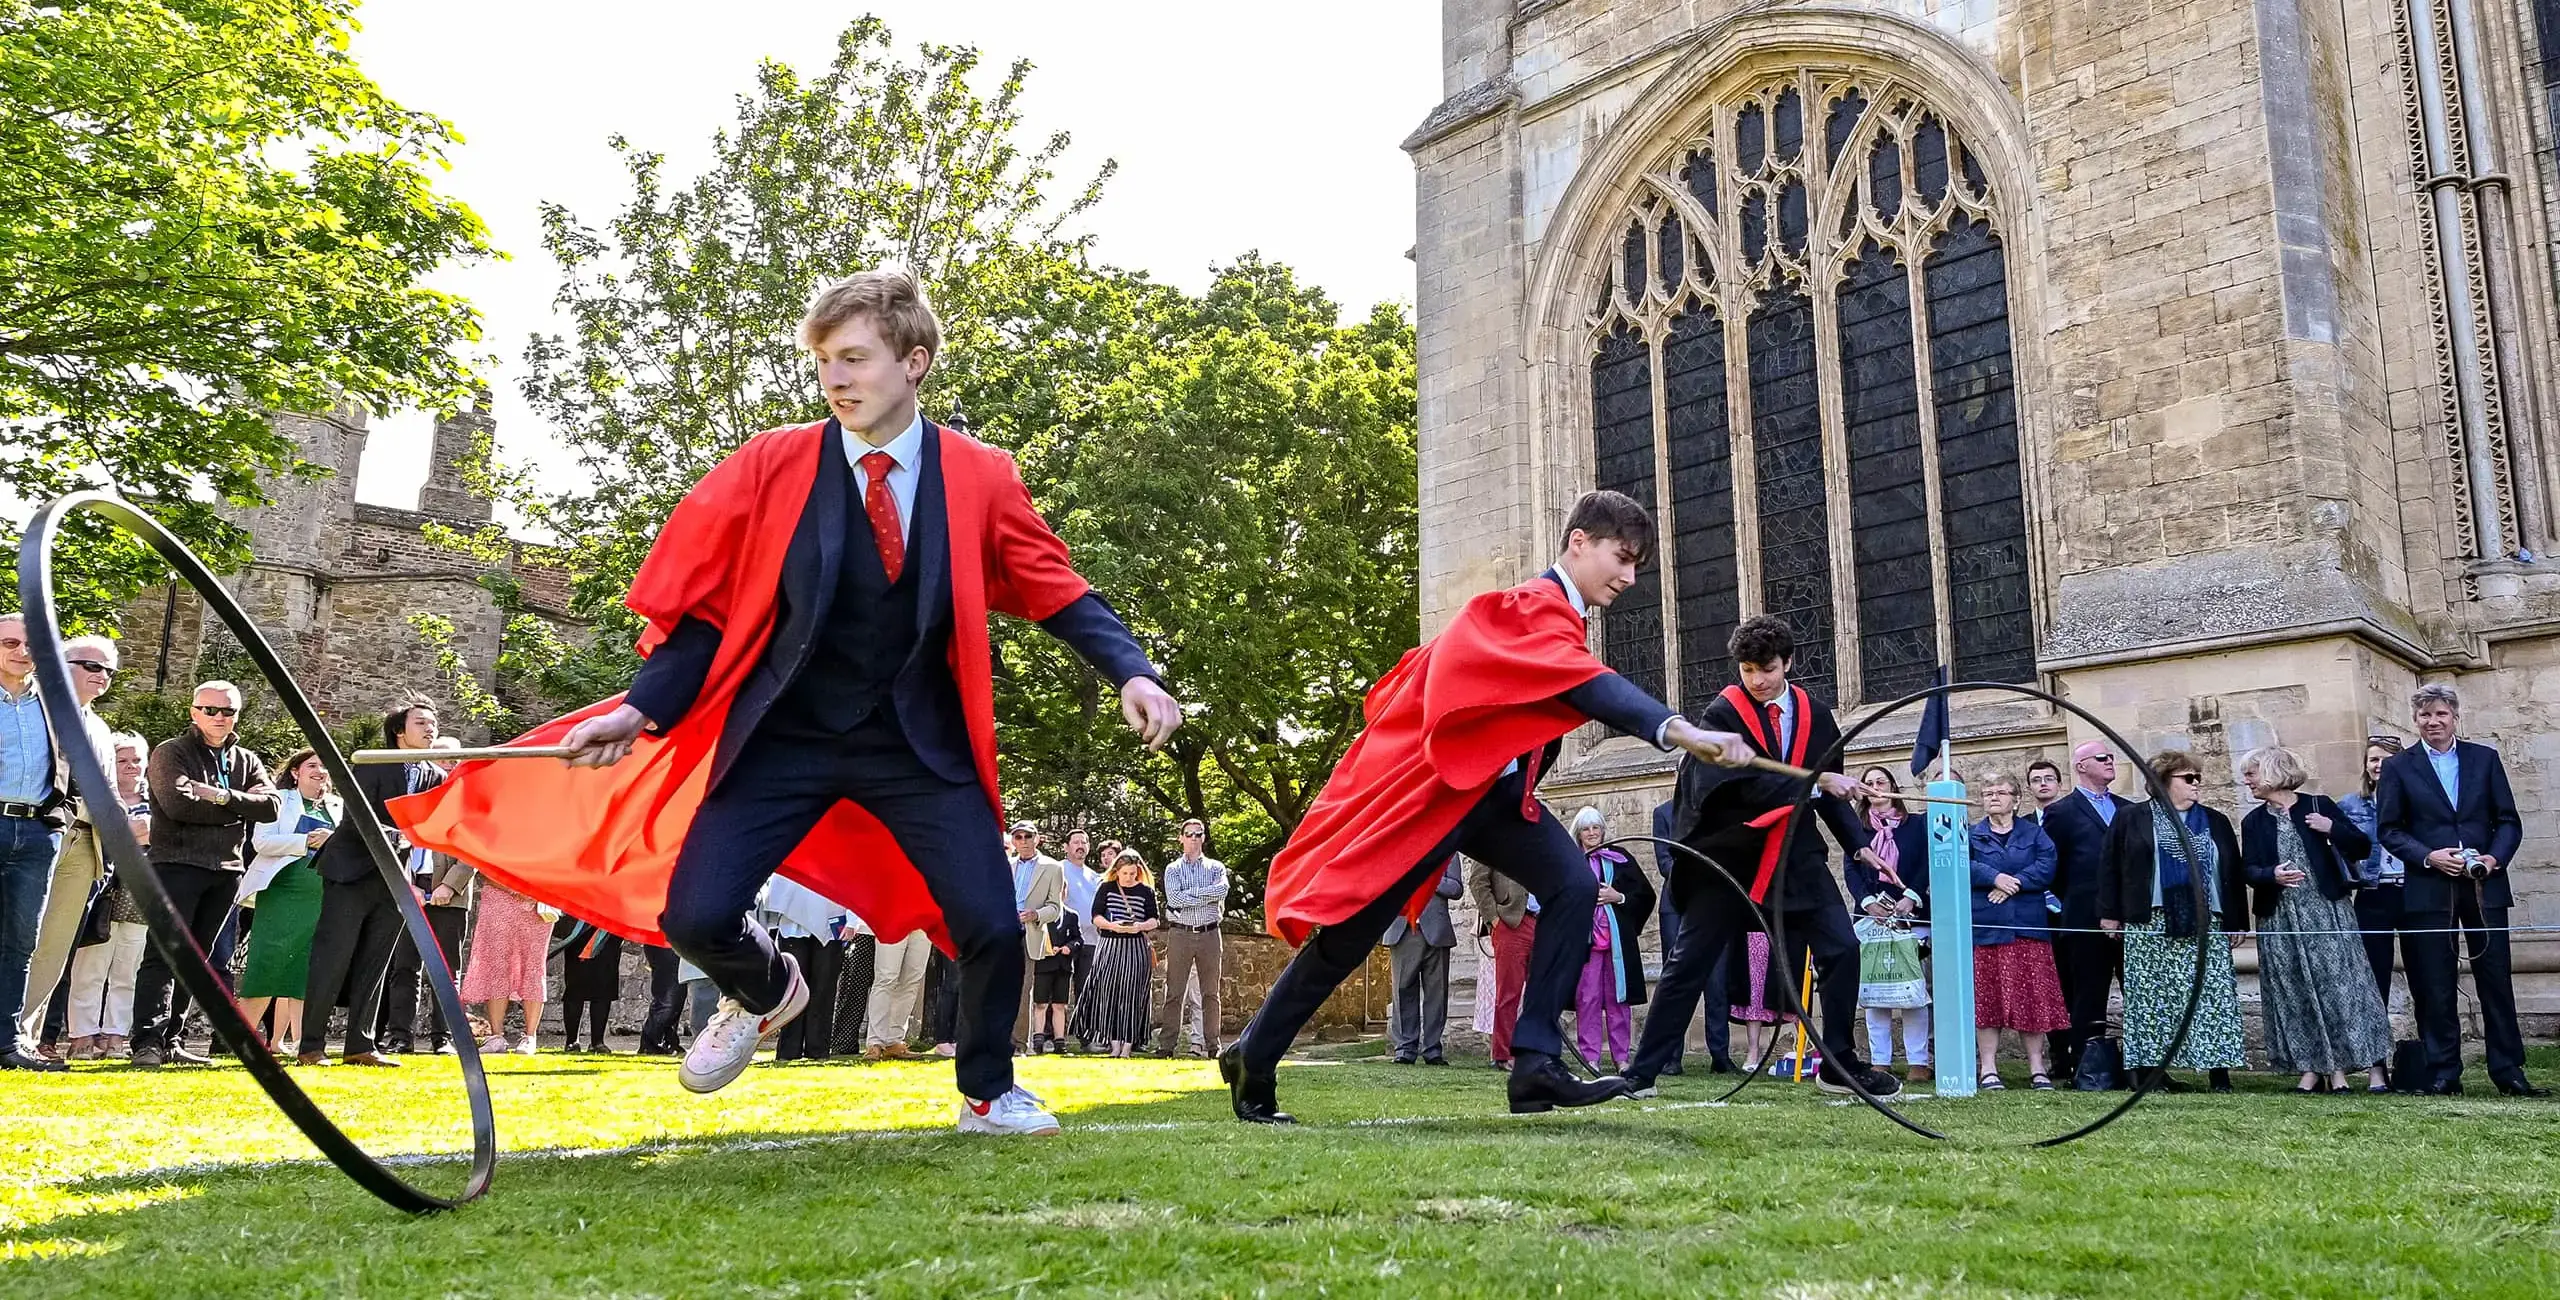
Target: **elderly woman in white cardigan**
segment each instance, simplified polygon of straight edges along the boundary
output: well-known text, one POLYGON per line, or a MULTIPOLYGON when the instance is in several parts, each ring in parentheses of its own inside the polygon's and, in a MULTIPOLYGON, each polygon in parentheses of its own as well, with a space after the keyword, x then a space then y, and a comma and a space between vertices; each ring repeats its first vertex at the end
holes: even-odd
MULTIPOLYGON (((279 795, 278 817, 255 826, 250 837, 254 859, 241 880, 239 901, 257 907, 257 922, 249 932, 246 964, 236 989, 246 1018, 255 1027, 272 1004, 276 1013, 271 1044, 304 1038, 303 1011, 314 932, 320 911, 322 882, 312 864, 319 850, 340 823, 343 807, 340 797, 330 792, 326 768, 312 749, 293 754, 283 769, 288 785, 279 795)), ((320 1018, 324 1027, 329 1009, 322 1007, 320 1018)))

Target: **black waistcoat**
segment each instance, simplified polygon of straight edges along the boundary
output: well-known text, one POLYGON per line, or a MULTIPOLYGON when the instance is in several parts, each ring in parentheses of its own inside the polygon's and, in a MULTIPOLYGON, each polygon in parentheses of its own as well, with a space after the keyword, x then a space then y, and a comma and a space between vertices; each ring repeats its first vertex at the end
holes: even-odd
POLYGON ((777 714, 798 713, 797 721, 834 734, 849 731, 886 702, 895 682, 917 648, 919 568, 911 548, 896 583, 891 583, 863 503, 866 478, 859 470, 847 466, 845 537, 836 588, 831 597, 826 622, 816 636, 809 660, 775 708, 777 714))

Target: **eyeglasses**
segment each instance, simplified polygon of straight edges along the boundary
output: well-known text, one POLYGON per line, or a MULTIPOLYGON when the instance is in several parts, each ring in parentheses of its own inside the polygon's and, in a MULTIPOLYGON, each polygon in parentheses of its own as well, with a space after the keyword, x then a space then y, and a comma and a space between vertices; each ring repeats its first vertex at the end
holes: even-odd
POLYGON ((2099 753, 2088 756, 2087 761, 2106 764, 2112 764, 2116 761, 2114 756, 2109 753, 2099 753))
POLYGON ((194 705, 194 711, 210 717, 233 717, 240 711, 236 708, 231 706, 216 706, 194 705))
POLYGON ((2177 772, 2169 775, 2166 779, 2173 782, 2180 782, 2190 784, 2201 784, 2203 778, 2200 773, 2186 772, 2177 772))
POLYGON ((0 650, 14 651, 24 649, 27 643, 23 638, 0 637, 0 650))
POLYGON ((89 673, 102 676, 111 676, 116 670, 105 662, 83 659, 68 659, 68 663, 89 673))

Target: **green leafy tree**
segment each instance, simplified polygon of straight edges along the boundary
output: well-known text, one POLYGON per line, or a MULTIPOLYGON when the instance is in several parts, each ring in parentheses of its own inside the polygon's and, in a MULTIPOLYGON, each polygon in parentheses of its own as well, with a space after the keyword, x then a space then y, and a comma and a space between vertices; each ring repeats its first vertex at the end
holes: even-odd
MULTIPOLYGON (((1101 176, 1064 202, 1049 193, 1064 134, 1028 147, 1018 139, 1027 62, 1014 64, 989 96, 972 88, 977 52, 927 44, 910 63, 893 58, 887 28, 867 17, 845 29, 828 69, 807 79, 779 61, 763 63, 731 126, 714 136, 711 164, 688 182, 670 182, 661 156, 614 137, 633 184, 630 202, 601 229, 556 204, 543 209, 544 245, 563 270, 556 304, 573 326, 568 334, 533 339, 524 394, 577 453, 583 484, 571 492, 541 492, 521 477, 496 476, 495 485, 560 542, 575 579, 573 608, 596 621, 601 676, 627 675, 634 623, 620 602, 661 521, 703 474, 756 431, 806 421, 821 410, 809 364, 796 345, 796 326, 816 285, 860 268, 898 261, 916 271, 952 329, 927 402, 947 414, 976 359, 1007 357, 1010 344, 1038 337, 1040 350, 1092 346, 1025 313, 1024 307, 1069 318, 1097 296, 1075 271, 1079 245, 1058 235, 1060 224, 1096 199, 1101 176)), ((1026 387, 1017 370, 998 369, 978 382, 1026 387)))
POLYGON ((1128 597, 1126 615, 1194 715, 1158 761, 1143 761, 1132 739, 1094 737, 1086 720, 1102 710, 1091 680, 1054 641, 1018 633, 1007 638, 1009 746, 1014 765, 1092 799, 1114 780, 1125 781, 1157 811, 1161 826, 1191 816, 1210 821, 1219 850, 1257 892, 1262 869, 1300 820, 1359 727, 1364 692, 1417 638, 1414 333, 1400 312, 1384 306, 1356 324, 1338 327, 1336 307, 1281 266, 1250 255, 1224 271, 1167 335, 1103 391, 1043 492, 1045 506, 1098 588, 1128 597))
MULTIPOLYGON (((0 492, 35 501, 80 487, 111 486, 148 507, 219 567, 246 561, 245 537, 217 508, 261 503, 260 476, 313 472, 268 422, 269 411, 450 405, 469 392, 468 365, 457 349, 477 338, 477 316, 465 302, 419 283, 440 264, 489 253, 482 224, 465 206, 435 195, 428 179, 454 135, 447 122, 391 101, 361 72, 347 51, 355 0, 116 0, 71 4, 0 0, 0 419, 0 492)), ((65 613, 76 624, 109 618, 131 592, 165 571, 148 554, 83 523, 59 572, 65 613)), ((14 527, 0 574, 14 584, 14 527)))

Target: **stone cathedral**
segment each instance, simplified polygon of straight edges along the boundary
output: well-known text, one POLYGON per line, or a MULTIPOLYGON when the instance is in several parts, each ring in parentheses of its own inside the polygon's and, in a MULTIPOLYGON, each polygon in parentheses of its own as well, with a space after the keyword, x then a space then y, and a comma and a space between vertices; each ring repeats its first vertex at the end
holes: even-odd
MULTIPOLYGON (((2238 754, 2270 742, 2300 749, 2331 794, 2357 789, 2366 735, 2411 736, 2408 691, 2441 679, 2464 694, 2464 735, 2502 749, 2526 820, 2516 923, 2560 924, 2560 563, 2552 563, 2560 206, 2560 3, 2505 0, 1910 0, 1869 4, 1721 4, 1713 0, 1444 0, 1444 101, 1404 144, 1418 167, 1422 605, 1428 633, 1470 595, 1538 571, 1576 494, 1609 486, 1652 503, 1663 530, 1655 565, 1596 625, 1605 660, 1676 704, 1697 707, 1732 676, 1725 640, 1739 618, 1773 612, 1797 630, 1796 676, 1855 723, 1951 666, 1960 679, 2039 684, 2106 718, 2139 747, 2196 750, 2227 809, 2239 808, 2238 754)), ((1625 832, 1669 789, 1670 761, 1638 742, 1583 733, 1545 791, 1557 804, 1598 803, 1625 832)), ((1987 693, 1956 705, 1959 764, 2017 769, 2096 734, 2047 706, 1987 693)), ((2526 1012, 2556 1012, 2560 944, 2516 936, 2526 1012)), ((1917 708, 1878 722, 1854 757, 1901 764, 1917 708)))

